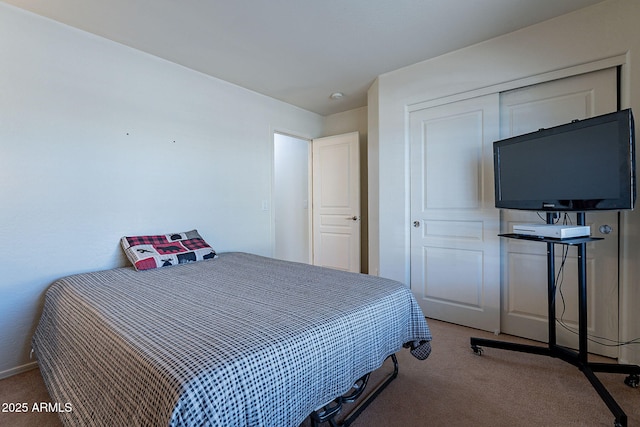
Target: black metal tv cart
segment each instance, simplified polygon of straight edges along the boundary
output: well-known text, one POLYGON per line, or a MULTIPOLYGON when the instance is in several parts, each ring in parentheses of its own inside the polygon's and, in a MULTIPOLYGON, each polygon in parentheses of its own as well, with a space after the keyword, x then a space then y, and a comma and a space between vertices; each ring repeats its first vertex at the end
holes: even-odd
MULTIPOLYGON (((629 387, 638 387, 640 383, 640 366, 609 363, 594 363, 588 361, 587 302, 586 269, 586 244, 591 241, 602 240, 601 238, 585 237, 564 239, 553 239, 515 234, 499 234, 503 237, 545 242, 547 246, 548 315, 548 346, 529 345, 471 337, 470 342, 472 349, 477 355, 481 355, 483 351, 482 346, 541 355, 558 358, 579 368, 584 374, 615 417, 614 427, 627 427, 627 416, 595 374, 595 372, 628 374, 624 381, 629 387), (556 244, 577 246, 578 258, 578 351, 561 346, 556 343, 556 314, 555 295, 556 291, 555 274, 555 248, 556 244)), ((577 225, 585 225, 585 212, 577 212, 577 225)), ((547 224, 553 224, 553 214, 547 214, 547 224)))

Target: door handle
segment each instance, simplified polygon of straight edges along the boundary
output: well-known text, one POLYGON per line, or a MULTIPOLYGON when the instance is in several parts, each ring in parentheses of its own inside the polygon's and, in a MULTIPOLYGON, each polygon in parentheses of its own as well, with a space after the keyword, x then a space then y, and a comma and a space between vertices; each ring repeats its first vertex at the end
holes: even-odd
POLYGON ((358 216, 354 216, 356 215, 349 217, 345 218, 348 220, 357 221, 361 218, 358 216))
POLYGON ((413 227, 417 228, 420 227, 420 221, 416 221, 418 220, 414 221, 413 222, 413 227))

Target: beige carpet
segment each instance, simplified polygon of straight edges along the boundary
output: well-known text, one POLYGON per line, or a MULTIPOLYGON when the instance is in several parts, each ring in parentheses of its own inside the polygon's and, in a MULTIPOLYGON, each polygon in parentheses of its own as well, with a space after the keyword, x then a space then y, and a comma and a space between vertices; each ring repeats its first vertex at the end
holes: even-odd
MULTIPOLYGON (((469 347, 469 336, 496 338, 490 334, 463 327, 429 320, 434 337, 432 355, 424 362, 414 358, 405 350, 398 353, 400 371, 398 376, 352 425, 356 427, 383 426, 568 426, 613 426, 613 417, 579 369, 557 359, 489 348, 485 348, 483 356, 475 356, 469 347)), ((38 370, 34 370, 0 381, 0 404, 26 402, 31 409, 33 403, 48 402, 49 398, 38 370)), ((633 389, 623 384, 624 374, 597 374, 629 417, 629 426, 640 426, 640 388, 633 389)), ((0 426, 61 426, 56 414, 29 412, 25 413, 0 413, 0 426)), ((527 341, 502 335, 500 339, 522 342, 527 341)))

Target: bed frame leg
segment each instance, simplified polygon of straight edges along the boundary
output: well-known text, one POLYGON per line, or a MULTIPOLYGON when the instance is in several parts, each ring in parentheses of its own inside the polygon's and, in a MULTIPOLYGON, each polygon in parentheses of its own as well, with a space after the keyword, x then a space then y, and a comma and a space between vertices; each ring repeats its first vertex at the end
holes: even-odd
POLYGON ((367 374, 354 383, 353 392, 347 395, 339 397, 332 402, 332 404, 323 407, 321 411, 315 411, 311 413, 311 421, 312 427, 317 427, 323 423, 328 422, 331 427, 348 427, 375 399, 398 375, 398 363, 395 354, 388 356, 392 360, 394 369, 372 392, 347 414, 347 416, 339 423, 335 422, 335 418, 340 412, 344 403, 353 403, 362 395, 366 387, 370 374, 367 374))

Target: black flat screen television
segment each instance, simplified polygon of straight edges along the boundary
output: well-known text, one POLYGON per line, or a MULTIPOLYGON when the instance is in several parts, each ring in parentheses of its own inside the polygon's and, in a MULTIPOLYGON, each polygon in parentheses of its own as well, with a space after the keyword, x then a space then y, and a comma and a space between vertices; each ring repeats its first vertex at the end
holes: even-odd
POLYGON ((539 211, 569 211, 624 210, 633 209, 636 197, 634 120, 630 109, 620 111, 570 123, 494 142, 495 207, 500 208, 539 211))

